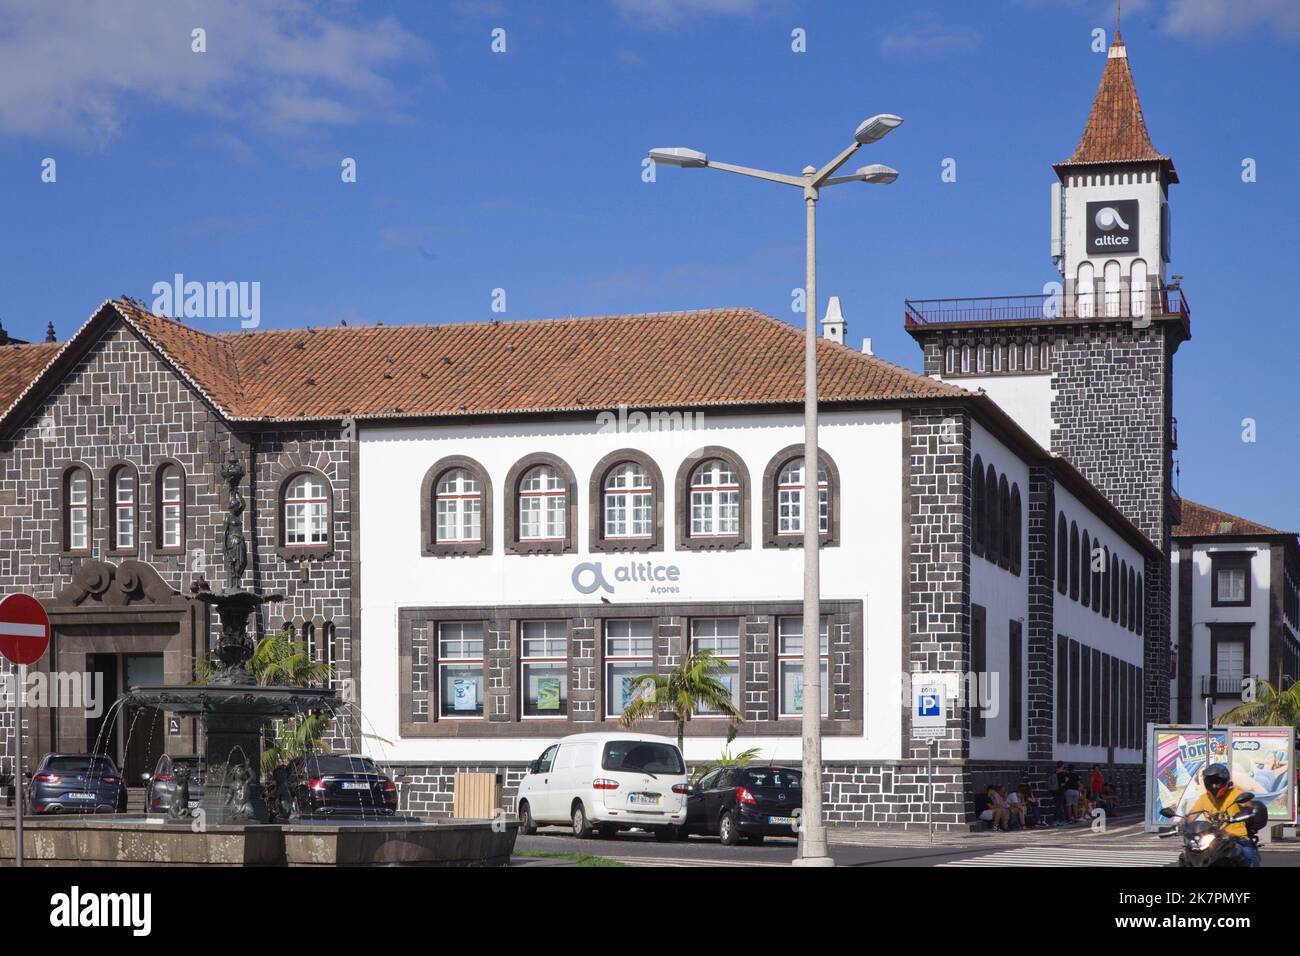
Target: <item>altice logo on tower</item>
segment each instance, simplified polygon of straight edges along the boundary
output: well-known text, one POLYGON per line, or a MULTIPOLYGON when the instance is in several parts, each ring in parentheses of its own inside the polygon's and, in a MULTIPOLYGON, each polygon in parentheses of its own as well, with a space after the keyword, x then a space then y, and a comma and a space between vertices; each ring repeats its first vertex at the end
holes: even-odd
POLYGON ((1087 207, 1087 229, 1086 238, 1089 256, 1124 254, 1135 255, 1138 251, 1138 199, 1104 201, 1102 202, 1088 202, 1087 207))

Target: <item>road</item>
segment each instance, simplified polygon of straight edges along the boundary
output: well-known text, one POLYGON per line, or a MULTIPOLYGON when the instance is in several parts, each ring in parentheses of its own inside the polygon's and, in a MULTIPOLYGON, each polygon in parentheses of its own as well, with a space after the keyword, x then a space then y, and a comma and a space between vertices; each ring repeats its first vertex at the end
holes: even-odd
MULTIPOLYGON (((1179 847, 1176 841, 1158 840, 1135 824, 1094 835, 1085 829, 1057 830, 1019 834, 941 834, 933 847, 925 834, 854 831, 831 834, 830 853, 841 867, 1002 867, 1006 866, 1063 867, 1146 867, 1175 865, 1179 847)), ((517 839, 515 852, 578 853, 609 858, 634 866, 769 867, 789 865, 797 850, 793 839, 769 839, 761 846, 723 847, 716 838, 693 837, 686 841, 659 843, 648 834, 628 831, 610 839, 576 840, 566 828, 551 827, 517 839)), ((1262 857, 1265 867, 1300 866, 1300 843, 1289 843, 1263 849, 1262 857)))

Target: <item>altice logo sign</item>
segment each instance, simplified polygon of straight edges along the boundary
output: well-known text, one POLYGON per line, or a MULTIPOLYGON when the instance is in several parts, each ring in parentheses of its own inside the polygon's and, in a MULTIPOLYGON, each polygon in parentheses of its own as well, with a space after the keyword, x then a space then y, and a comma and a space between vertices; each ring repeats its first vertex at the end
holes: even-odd
POLYGON ((1138 199, 1099 202, 1088 202, 1087 207, 1087 231, 1086 236, 1088 255, 1138 254, 1138 199))
POLYGON ((599 590, 612 594, 616 593, 616 584, 629 583, 649 583, 649 593, 656 594, 679 593, 680 568, 676 565, 668 565, 647 561, 629 562, 612 567, 607 575, 602 562, 581 562, 573 568, 571 579, 574 589, 582 594, 592 594, 599 590))

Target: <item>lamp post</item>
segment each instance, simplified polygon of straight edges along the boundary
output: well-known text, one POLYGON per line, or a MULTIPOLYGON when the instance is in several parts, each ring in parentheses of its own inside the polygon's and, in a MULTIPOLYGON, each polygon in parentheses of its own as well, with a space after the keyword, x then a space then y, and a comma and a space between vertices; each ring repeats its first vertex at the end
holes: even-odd
POLYGON ((897 115, 879 114, 858 125, 853 142, 822 168, 805 167, 799 177, 708 160, 707 154, 687 148, 655 148, 648 154, 655 164, 689 168, 710 168, 801 188, 806 210, 805 365, 803 504, 801 511, 804 562, 803 641, 802 760, 803 778, 799 853, 794 865, 813 866, 834 866, 827 849, 822 807, 821 764, 821 702, 819 562, 820 513, 817 420, 816 326, 818 313, 816 291, 816 205, 822 188, 849 182, 888 184, 898 178, 897 170, 877 164, 862 167, 849 176, 832 175, 863 145, 878 141, 903 122, 897 115))

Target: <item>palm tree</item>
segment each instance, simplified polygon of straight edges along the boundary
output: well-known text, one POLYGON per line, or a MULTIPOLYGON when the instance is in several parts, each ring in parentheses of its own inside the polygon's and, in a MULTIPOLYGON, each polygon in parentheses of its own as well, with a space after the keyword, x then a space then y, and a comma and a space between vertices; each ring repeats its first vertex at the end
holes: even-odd
POLYGON ((627 705, 619 719, 621 726, 628 727, 641 720, 657 718, 660 713, 670 714, 677 726, 677 741, 684 754, 685 726, 703 708, 729 718, 733 738, 735 729, 743 720, 743 716, 732 700, 730 691, 720 679, 728 670, 728 664, 705 649, 687 655, 676 667, 666 673, 641 675, 633 678, 631 684, 639 690, 627 705))
POLYGON ((1220 716, 1219 720, 1226 724, 1239 724, 1255 726, 1277 726, 1300 727, 1300 683, 1294 683, 1285 690, 1279 690, 1267 681, 1258 681, 1255 685, 1255 700, 1242 703, 1220 716))
MULTIPOLYGON (((332 665, 314 660, 305 642, 295 641, 293 631, 287 627, 280 631, 268 634, 258 641, 246 666, 261 686, 280 686, 307 687, 324 685, 334 673, 332 665)), ((333 722, 332 714, 312 713, 273 722, 269 739, 264 742, 260 765, 262 773, 268 775, 276 768, 299 756, 326 751, 330 748, 323 741, 333 722)), ((198 683, 206 684, 221 664, 210 657, 198 662, 198 683)))

